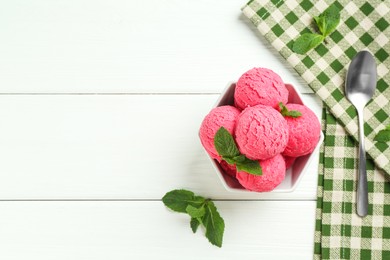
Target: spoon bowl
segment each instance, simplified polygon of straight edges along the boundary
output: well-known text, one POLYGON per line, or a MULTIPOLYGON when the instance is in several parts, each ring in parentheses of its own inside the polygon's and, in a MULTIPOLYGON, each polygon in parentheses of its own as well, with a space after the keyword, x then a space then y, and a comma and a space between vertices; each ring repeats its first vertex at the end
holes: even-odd
POLYGON ((366 162, 366 154, 364 142, 365 135, 364 134, 364 125, 363 112, 364 108, 373 96, 376 88, 377 79, 377 75, 375 59, 369 51, 360 51, 353 59, 348 69, 345 90, 347 99, 353 104, 357 111, 359 124, 359 162, 358 175, 357 198, 357 214, 362 217, 366 216, 368 211, 368 194, 367 185, 366 162))

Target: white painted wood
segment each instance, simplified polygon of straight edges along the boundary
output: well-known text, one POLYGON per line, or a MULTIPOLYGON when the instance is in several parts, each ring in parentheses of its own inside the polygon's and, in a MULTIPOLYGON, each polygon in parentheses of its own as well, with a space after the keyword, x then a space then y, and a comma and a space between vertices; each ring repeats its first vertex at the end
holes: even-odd
MULTIPOLYGON (((102 0, 17 0, 0 2, 0 95, 0 125, 0 200, 29 200, 25 201, 0 201, 0 260, 91 259, 239 259, 312 259, 318 154, 295 192, 283 194, 261 194, 237 195, 225 191, 201 147, 197 134, 200 123, 228 82, 236 80, 246 70, 256 66, 271 68, 303 92, 310 92, 304 82, 259 34, 254 26, 241 13, 242 0, 151 0, 147 1, 121 0, 110 1, 102 0), (169 212, 159 200, 168 190, 185 187, 201 195, 217 199, 233 199, 215 202, 226 222, 225 242, 222 249, 211 246, 200 232, 192 235, 186 216, 169 212), (107 93, 111 95, 12 95, 19 93, 107 93), (148 93, 198 93, 202 95, 144 95, 148 93), (77 200, 109 200, 105 201, 81 201, 77 200)), ((304 95, 305 103, 320 115, 322 104, 311 95, 304 95)))
POLYGON ((286 259, 299 260, 312 259, 314 226, 315 202, 309 201, 291 202, 273 201, 247 202, 217 201, 216 204, 225 221, 225 235, 222 249, 215 247, 208 243, 201 229, 194 235, 190 229, 188 216, 171 212, 159 201, 131 202, 0 202, 0 259, 15 260, 31 259, 36 260, 99 260, 114 259, 118 260, 139 259, 262 259, 273 260, 286 259))
MULTIPOLYGON (((317 156, 294 193, 275 194, 271 193, 239 195, 225 191, 201 145, 197 133, 201 122, 219 95, 1 95, 0 100, 0 199, 159 199, 169 190, 177 188, 187 188, 206 196, 229 199, 305 199, 314 200, 316 196, 317 164, 317 156)), ((321 110, 320 103, 311 96, 304 95, 305 103, 319 115, 321 110)))
POLYGON ((228 81, 235 81, 245 71, 256 66, 264 66, 275 70, 284 80, 297 86, 303 91, 308 91, 301 79, 285 61, 266 42, 247 18, 242 15, 240 9, 247 1, 239 0, 216 0, 212 1, 200 0, 117 0, 113 1, 99 0, 34 0, 17 0, 13 1, 0 1, 0 93, 179 93, 219 93, 228 81))

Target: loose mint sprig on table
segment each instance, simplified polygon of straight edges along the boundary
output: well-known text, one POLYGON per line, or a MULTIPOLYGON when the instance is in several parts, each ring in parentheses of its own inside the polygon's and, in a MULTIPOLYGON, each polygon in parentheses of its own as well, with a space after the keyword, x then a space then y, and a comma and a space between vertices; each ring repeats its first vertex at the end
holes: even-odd
POLYGON ((299 111, 295 110, 288 110, 288 108, 281 102, 279 102, 279 106, 281 110, 280 112, 283 116, 287 117, 291 117, 296 118, 301 116, 303 114, 299 111))
POLYGON ((248 159, 245 155, 241 154, 235 142, 233 137, 226 128, 220 127, 216 133, 214 137, 214 145, 218 153, 227 163, 232 165, 236 165, 238 171, 244 171, 250 174, 257 175, 262 175, 262 170, 259 161, 248 159))
POLYGON ((313 17, 316 24, 321 34, 315 33, 305 33, 298 37, 294 43, 292 48, 293 52, 300 54, 304 54, 310 50, 315 48, 324 41, 326 37, 334 31, 338 25, 340 21, 340 11, 334 3, 321 14, 319 16, 313 17))
POLYGON ((187 213, 191 218, 190 222, 190 226, 194 234, 201 224, 205 229, 205 235, 208 239, 210 243, 216 246, 220 247, 222 246, 224 230, 225 226, 223 218, 220 215, 215 205, 211 199, 207 199, 201 196, 197 196, 192 192, 187 190, 181 189, 176 189, 178 190, 173 190, 165 194, 165 195, 162 199, 163 203, 169 208, 174 211, 182 213, 187 213))
POLYGON ((386 142, 390 141, 390 125, 387 125, 385 128, 385 129, 379 131, 375 137, 374 140, 380 142, 386 142))

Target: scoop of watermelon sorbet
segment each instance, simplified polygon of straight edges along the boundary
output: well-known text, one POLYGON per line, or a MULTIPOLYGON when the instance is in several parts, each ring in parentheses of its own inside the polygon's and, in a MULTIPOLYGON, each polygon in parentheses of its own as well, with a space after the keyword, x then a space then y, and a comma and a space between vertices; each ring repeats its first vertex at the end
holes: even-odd
POLYGON ((262 175, 254 175, 243 171, 237 172, 236 177, 240 184, 245 188, 252 191, 263 192, 271 191, 279 185, 284 179, 286 170, 285 163, 284 159, 282 155, 279 154, 269 159, 260 161, 259 162, 262 169, 262 175))
POLYGON ((224 172, 230 176, 234 178, 236 177, 236 171, 237 173, 236 166, 234 165, 228 164, 226 161, 222 160, 221 159, 220 163, 219 163, 224 172))
POLYGON ((242 75, 237 82, 236 85, 234 97, 236 107, 242 109, 260 104, 277 108, 279 102, 287 103, 288 99, 288 91, 284 83, 279 75, 269 69, 263 68, 253 68, 242 75))
POLYGON ((229 133, 233 135, 236 126, 236 122, 240 112, 238 109, 232 106, 221 106, 213 109, 206 116, 202 122, 199 133, 200 139, 203 146, 209 155, 214 159, 221 161, 221 157, 216 150, 214 144, 214 137, 217 131, 222 127, 226 128, 229 133))
POLYGON ((286 116, 285 118, 288 125, 289 136, 287 145, 284 151, 283 150, 283 155, 294 157, 299 157, 311 153, 315 148, 320 138, 321 126, 319 121, 317 117, 312 110, 307 107, 303 105, 297 104, 287 104, 286 106, 288 110, 295 110, 301 112, 301 116, 295 118, 286 116))
POLYGON ((268 106, 259 105, 246 108, 240 115, 237 120, 237 124, 235 134, 237 144, 241 153, 245 155, 250 159, 255 160, 264 160, 273 157, 277 154, 281 153, 286 147, 288 139, 288 128, 286 120, 283 117, 278 111, 268 106))

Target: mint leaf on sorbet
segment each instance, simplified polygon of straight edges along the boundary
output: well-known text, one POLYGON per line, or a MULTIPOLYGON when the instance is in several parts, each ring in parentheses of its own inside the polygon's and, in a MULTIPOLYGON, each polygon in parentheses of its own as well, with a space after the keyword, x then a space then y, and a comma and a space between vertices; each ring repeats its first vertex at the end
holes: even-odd
POLYGON ((245 161, 247 158, 246 159, 245 155, 240 154, 240 155, 233 157, 233 159, 236 163, 240 163, 245 161))
POLYGON ((222 159, 227 162, 227 163, 231 165, 235 165, 236 164, 236 160, 233 158, 237 158, 235 157, 232 158, 223 156, 222 159))
POLYGON ((236 166, 238 171, 244 171, 251 174, 256 175, 262 175, 262 169, 258 160, 251 160, 247 158, 246 158, 244 162, 237 162, 236 166))
POLYGON ((233 137, 226 128, 222 127, 220 127, 218 131, 216 133, 214 137, 214 145, 217 151, 220 156, 225 157, 231 158, 241 154, 240 153, 239 150, 235 142, 233 137))
POLYGON ((224 127, 220 127, 215 135, 214 140, 214 144, 216 149, 218 153, 228 164, 232 165, 236 165, 238 171, 244 171, 250 174, 258 175, 262 174, 261 166, 257 160, 252 160, 248 159, 245 155, 241 154, 237 146, 233 137, 224 127))
POLYGON ((283 116, 287 117, 291 117, 296 118, 302 116, 302 113, 300 111, 294 110, 288 110, 288 108, 281 102, 279 102, 279 107, 281 111, 280 112, 283 116))

